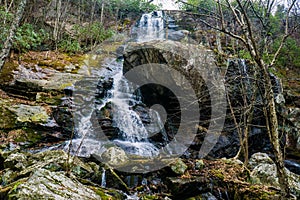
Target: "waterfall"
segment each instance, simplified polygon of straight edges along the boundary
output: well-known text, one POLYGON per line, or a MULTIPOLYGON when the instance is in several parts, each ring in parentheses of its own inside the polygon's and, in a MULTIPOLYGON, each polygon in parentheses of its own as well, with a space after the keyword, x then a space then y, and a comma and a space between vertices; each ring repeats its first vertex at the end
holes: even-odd
MULTIPOLYGON (((152 144, 148 140, 149 134, 140 117, 133 109, 132 106, 141 103, 140 98, 136 97, 133 93, 132 87, 122 74, 122 69, 114 77, 114 84, 112 92, 112 98, 109 100, 112 102, 113 114, 113 125, 119 128, 119 139, 115 139, 113 142, 124 149, 127 153, 139 155, 144 156, 153 156, 158 154, 158 149, 152 144)), ((160 125, 161 128, 164 125, 160 125)))
POLYGON ((137 113, 131 109, 131 106, 129 105, 130 101, 135 101, 134 98, 130 92, 130 87, 128 82, 123 76, 121 71, 115 77, 115 83, 113 93, 113 97, 111 100, 113 104, 114 117, 113 119, 117 126, 120 130, 124 139, 131 142, 140 141, 144 140, 142 138, 147 138, 148 134, 147 131, 139 117, 137 113))
POLYGON ((163 11, 153 11, 153 12, 145 14, 143 14, 137 26, 132 29, 132 35, 134 35, 136 41, 140 42, 147 41, 155 39, 164 39, 165 37, 164 19, 164 15, 163 11))
MULTIPOLYGON (((101 77, 98 86, 96 79, 85 84, 78 84, 76 90, 75 98, 80 104, 82 99, 84 101, 83 105, 76 105, 79 109, 74 113, 75 117, 75 129, 77 138, 72 140, 64 147, 67 151, 69 147, 71 153, 83 157, 87 157, 95 153, 99 155, 106 151, 106 146, 109 147, 113 144, 122 148, 126 153, 131 154, 148 157, 159 155, 159 148, 149 141, 150 137, 158 133, 162 135, 163 140, 167 141, 167 135, 164 129, 164 117, 162 117, 153 109, 148 108, 142 103, 140 94, 133 89, 133 85, 123 76, 123 62, 115 59, 106 60, 103 68, 94 71, 93 77, 101 77), (107 105, 109 105, 110 117, 103 116, 104 119, 108 121, 117 133, 110 140, 103 140, 105 133, 98 134, 93 125, 93 120, 95 121, 93 113, 106 113, 107 105), (145 125, 138 112, 134 110, 136 106, 141 106, 151 119, 145 125), (112 87, 108 89, 104 87, 107 85, 106 80, 112 80, 112 87), (80 93, 81 89, 84 92, 80 93)), ((157 39, 164 39, 164 23, 163 18, 164 16, 162 11, 155 11, 142 16, 137 26, 132 29, 136 34, 136 40, 141 41, 157 39)), ((102 172, 102 183, 105 184, 105 171, 102 172)))
POLYGON ((106 172, 105 168, 102 168, 101 182, 101 187, 106 187, 106 172))

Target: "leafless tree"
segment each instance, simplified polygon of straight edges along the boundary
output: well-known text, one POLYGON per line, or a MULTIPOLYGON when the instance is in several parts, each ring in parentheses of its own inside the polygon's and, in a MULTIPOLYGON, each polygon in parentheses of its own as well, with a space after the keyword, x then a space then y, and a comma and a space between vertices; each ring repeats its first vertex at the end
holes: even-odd
MULTIPOLYGON (((15 33, 17 29, 18 28, 22 17, 27 3, 27 0, 21 0, 19 3, 15 13, 11 24, 9 29, 8 34, 4 42, 2 49, 0 53, 0 72, 4 64, 5 60, 8 56, 11 48, 12 46, 12 42, 15 35, 15 33)), ((9 4, 7 12, 9 12, 9 10, 12 4, 9 4)), ((6 0, 5 2, 7 3, 6 0)), ((12 0, 11 2, 13 2, 12 0)))
MULTIPOLYGON (((271 142, 274 154, 279 180, 283 195, 283 198, 290 196, 290 189, 288 184, 288 180, 286 172, 284 168, 283 155, 280 148, 278 124, 273 86, 271 80, 270 75, 268 70, 273 67, 286 40, 290 35, 294 28, 291 28, 290 20, 292 12, 296 5, 297 0, 289 0, 288 3, 285 14, 284 25, 284 33, 281 35, 280 44, 274 53, 269 55, 269 61, 267 62, 263 59, 264 53, 268 51, 267 47, 268 37, 268 29, 270 21, 270 16, 276 2, 275 0, 260 1, 250 0, 237 0, 233 1, 227 0, 214 0, 218 9, 212 14, 209 15, 217 21, 217 23, 213 23, 202 16, 204 15, 199 13, 199 20, 205 25, 213 29, 221 32, 231 37, 245 47, 251 58, 261 72, 264 81, 262 82, 264 104, 263 109, 266 121, 266 129, 271 142), (233 23, 235 25, 234 30, 228 25, 233 23), (257 11, 255 6, 259 5, 260 11, 257 11), (262 32, 256 32, 259 28, 262 32)), ((244 121, 251 121, 251 117, 247 116, 244 121)), ((183 3, 185 1, 179 1, 183 3)))

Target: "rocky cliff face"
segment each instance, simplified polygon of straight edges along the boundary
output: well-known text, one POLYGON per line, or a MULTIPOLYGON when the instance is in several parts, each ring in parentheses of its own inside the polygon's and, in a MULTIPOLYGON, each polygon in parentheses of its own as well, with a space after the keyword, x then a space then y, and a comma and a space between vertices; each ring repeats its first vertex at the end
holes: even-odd
MULTIPOLYGON (((257 83, 250 80, 254 73, 254 67, 244 61, 240 61, 236 60, 230 61, 227 67, 227 73, 223 76, 217 74, 217 72, 222 70, 216 66, 213 52, 202 46, 171 41, 153 41, 141 43, 129 43, 124 54, 124 65, 123 72, 125 74, 136 67, 141 67, 147 72, 149 76, 155 76, 154 80, 165 82, 169 82, 163 73, 154 73, 156 65, 162 65, 167 68, 175 70, 177 73, 170 71, 170 78, 173 82, 171 84, 176 85, 184 90, 191 86, 197 97, 199 106, 200 116, 199 130, 191 146, 191 152, 199 149, 208 131, 207 130, 212 122, 211 118, 215 107, 213 103, 215 97, 214 93, 223 93, 225 96, 225 90, 222 90, 222 81, 226 82, 226 88, 232 100, 231 104, 238 110, 243 103, 243 97, 242 92, 247 93, 245 97, 250 100, 251 93, 255 92, 253 85, 257 83), (246 91, 241 91, 241 83, 245 86, 246 91), (187 82, 192 84, 188 86, 187 82)), ((226 114, 226 120, 218 141, 209 155, 213 157, 232 157, 237 153, 239 146, 239 141, 229 109, 225 101, 221 101, 224 109, 224 114, 226 114)), ((265 122, 263 114, 260 108, 262 99, 259 93, 256 98, 255 118, 253 120, 254 126, 250 129, 249 142, 251 154, 261 151, 266 152, 270 151, 270 143, 264 127, 265 122)), ((166 108, 167 112, 176 111, 180 111, 180 105, 173 102, 172 94, 163 89, 158 85, 142 86, 141 93, 144 98, 144 103, 149 106, 160 102, 166 108)), ((172 121, 165 125, 170 140, 177 131, 169 132, 167 130, 174 130, 174 124, 181 122, 179 121, 172 121)), ((276 94, 282 97, 281 91, 275 76, 274 83, 274 87, 276 94)), ((284 98, 279 102, 278 111, 284 109, 284 98)), ((177 96, 178 100, 185 98, 186 92, 181 96, 177 96)), ((238 118, 242 116, 238 114, 238 118)))
MULTIPOLYGON (((145 103, 148 107, 154 104, 161 104, 166 110, 168 114, 168 118, 165 127, 167 131, 169 139, 173 138, 177 131, 182 125, 189 130, 186 134, 187 138, 192 128, 199 126, 201 130, 205 130, 214 129, 211 140, 207 143, 213 143, 216 135, 218 135, 220 130, 218 126, 224 122, 224 113, 226 113, 225 89, 222 76, 220 75, 214 59, 214 55, 212 51, 204 47, 172 41, 153 41, 142 43, 131 43, 128 45, 124 55, 124 64, 123 71, 125 75, 136 67, 143 69, 146 77, 150 77, 151 81, 160 84, 142 85, 141 92, 145 103), (173 92, 163 92, 168 90, 163 90, 161 85, 168 87, 173 92), (212 116, 217 118, 215 124, 208 120, 212 116), (183 120, 182 117, 185 111, 189 117, 183 120), (198 124, 193 123, 195 119, 201 122, 198 124), (177 113, 177 119, 170 117, 177 113), (193 108, 188 106, 194 106, 193 108)), ((142 75, 134 80, 128 79, 134 82, 138 82, 142 75)), ((196 149, 200 150, 197 144, 196 149)), ((188 145, 194 144, 194 141, 188 145)))

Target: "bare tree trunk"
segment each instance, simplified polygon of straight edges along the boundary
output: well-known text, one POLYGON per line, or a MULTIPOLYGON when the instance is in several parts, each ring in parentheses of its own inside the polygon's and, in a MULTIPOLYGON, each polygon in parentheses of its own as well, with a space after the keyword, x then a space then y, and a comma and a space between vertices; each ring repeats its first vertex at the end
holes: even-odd
POLYGON ((221 41, 221 35, 220 31, 216 31, 216 41, 217 49, 219 54, 223 54, 222 46, 221 41))
POLYGON ((101 9, 101 13, 100 20, 101 24, 103 24, 103 20, 104 10, 104 0, 102 0, 101 9))
POLYGON ((280 147, 279 139, 278 124, 274 94, 273 92, 271 79, 268 72, 266 68, 264 68, 264 72, 265 84, 264 84, 266 104, 268 104, 264 106, 264 112, 266 119, 266 121, 267 131, 272 145, 275 158, 275 163, 277 168, 278 180, 283 193, 283 199, 290 196, 291 193, 288 182, 288 179, 284 165, 283 156, 280 147))
POLYGON ((60 18, 62 13, 61 11, 61 7, 62 3, 61 0, 56 0, 55 4, 56 10, 56 15, 55 24, 53 32, 53 40, 54 38, 56 49, 57 47, 58 36, 59 30, 60 18))
POLYGON ((94 20, 95 10, 97 2, 98 1, 94 0, 92 2, 92 8, 91 13, 90 24, 92 24, 94 20))
POLYGON ((11 48, 12 46, 13 39, 15 35, 16 29, 18 28, 22 17, 27 3, 27 0, 21 0, 18 6, 17 11, 14 17, 14 19, 12 23, 10 28, 9 33, 5 41, 2 49, 0 53, 0 72, 4 64, 5 60, 8 56, 11 48))

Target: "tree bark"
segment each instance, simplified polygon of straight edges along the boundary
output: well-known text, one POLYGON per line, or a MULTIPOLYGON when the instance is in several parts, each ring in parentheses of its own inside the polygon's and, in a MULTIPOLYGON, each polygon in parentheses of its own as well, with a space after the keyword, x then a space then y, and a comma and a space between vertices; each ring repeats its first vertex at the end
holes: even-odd
POLYGON ((57 49, 57 45, 59 32, 60 19, 62 14, 61 9, 62 4, 61 0, 56 0, 55 3, 56 15, 55 24, 53 32, 53 38, 55 42, 56 49, 57 49))
POLYGON ((103 0, 101 6, 101 10, 100 21, 102 25, 103 23, 104 9, 104 4, 105 6, 104 0, 103 0))
POLYGON ((8 56, 11 48, 12 46, 14 36, 17 29, 18 28, 22 17, 27 3, 27 0, 21 0, 19 4, 13 21, 10 27, 9 33, 5 41, 2 49, 0 53, 0 72, 5 62, 5 60, 8 56))
POLYGON ((280 147, 279 139, 278 122, 276 110, 276 106, 274 96, 274 92, 273 92, 271 79, 268 72, 266 68, 264 68, 264 74, 265 82, 264 86, 265 92, 266 104, 264 108, 264 111, 266 119, 267 131, 273 148, 273 152, 275 157, 274 161, 276 165, 277 169, 278 180, 283 193, 282 198, 283 199, 284 199, 291 196, 291 192, 289 186, 288 178, 284 165, 283 156, 280 147))

